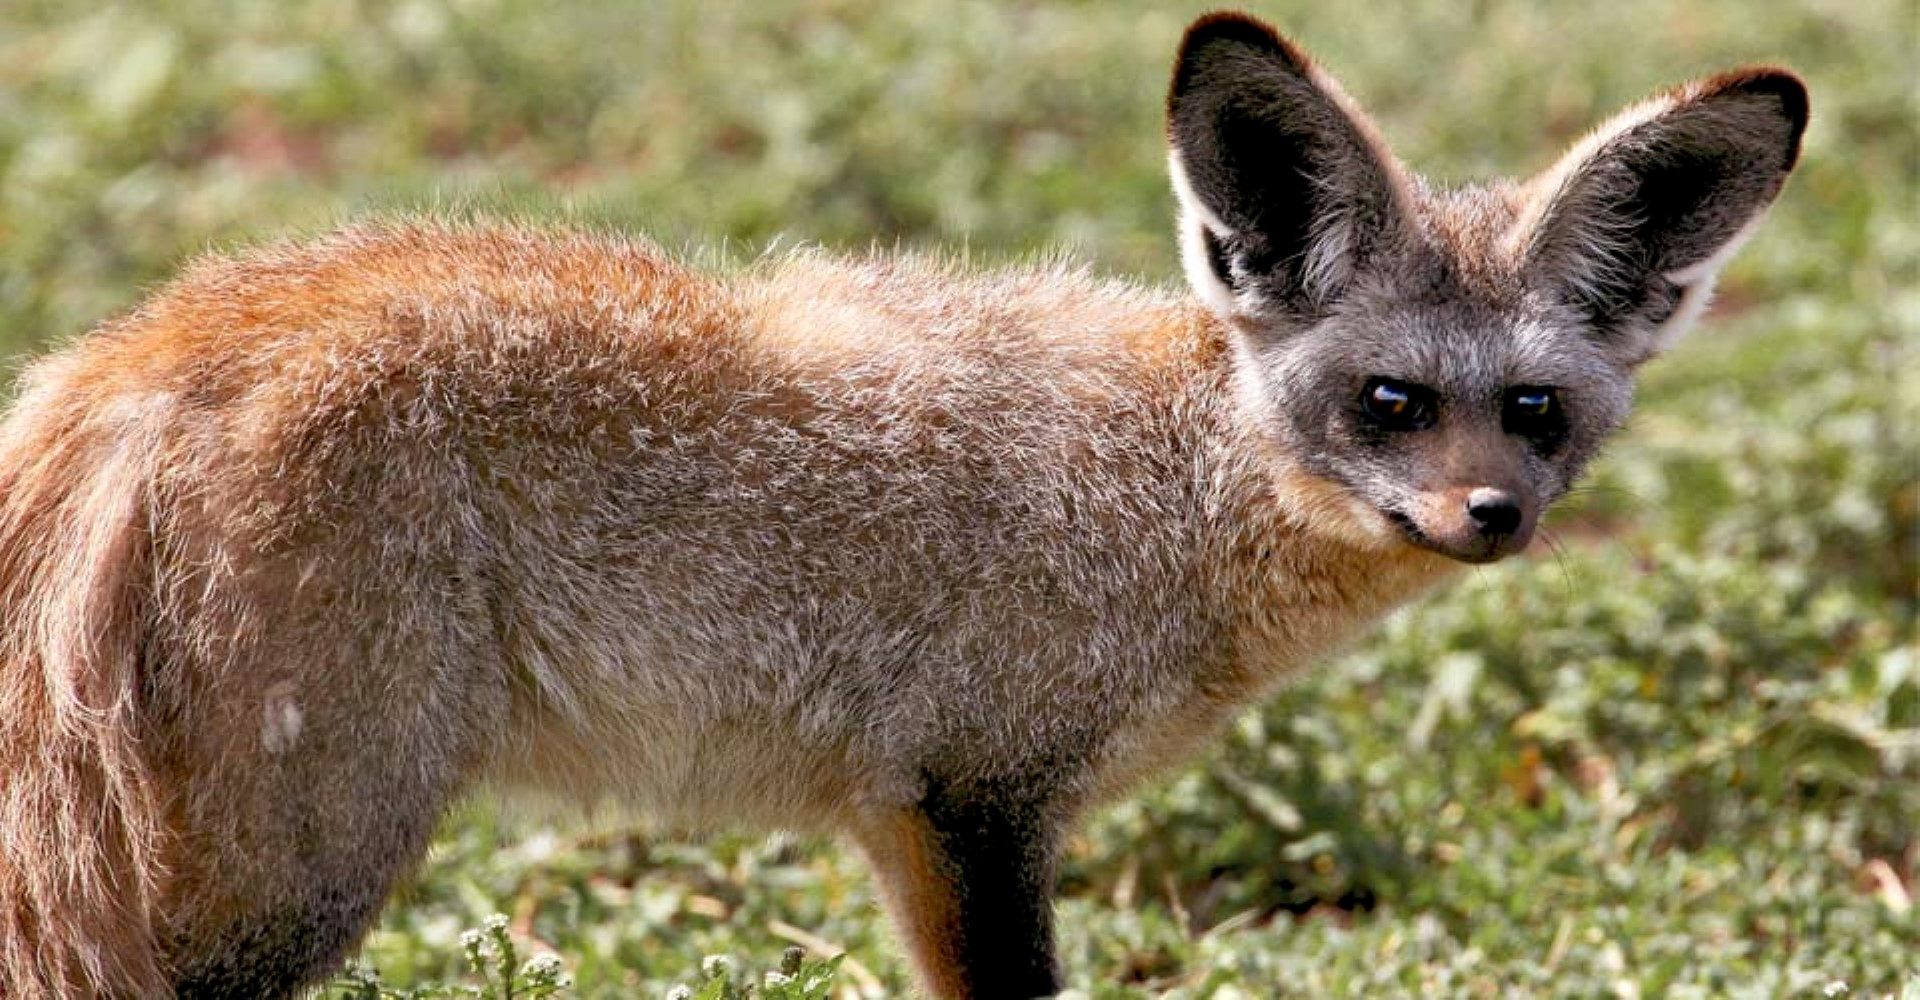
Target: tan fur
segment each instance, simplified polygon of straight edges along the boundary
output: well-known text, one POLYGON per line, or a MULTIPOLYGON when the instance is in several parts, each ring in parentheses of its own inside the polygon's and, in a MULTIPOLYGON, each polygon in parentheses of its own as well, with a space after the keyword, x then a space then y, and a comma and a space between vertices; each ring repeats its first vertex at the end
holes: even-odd
POLYGON ((964 970, 946 931, 958 920, 952 896, 935 890, 947 877, 939 868, 929 843, 931 836, 924 821, 910 812, 884 817, 853 834, 874 874, 884 904, 915 965, 916 978, 932 996, 960 996, 965 994, 964 970))
MULTIPOLYGON (((0 895, 0 996, 69 996, 96 984, 120 984, 122 995, 157 995, 163 988, 151 923, 155 894, 164 877, 155 852, 160 829, 152 777, 138 751, 134 676, 142 627, 126 580, 144 569, 145 489, 157 442, 136 402, 95 411, 29 382, 21 406, 37 406, 49 419, 0 425, 0 607, 6 610, 0 637, 0 895)), ((55 360, 40 372, 58 372, 55 360)))
POLYGON ((1112 793, 1205 738, 1225 713, 1437 574, 1442 562, 1361 527, 1333 488, 1275 462, 1233 409, 1226 332, 1212 315, 1179 299, 1053 267, 971 277, 938 262, 793 255, 723 284, 629 241, 578 234, 407 222, 201 263, 132 315, 34 368, 4 438, 8 606, 41 610, 37 625, 10 620, 6 635, 9 830, 111 830, 97 855, 51 841, 8 846, 9 994, 29 997, 76 976, 123 995, 151 995, 165 956, 153 935, 212 933, 271 902, 293 803, 321 811, 314 823, 416 853, 422 835, 327 813, 387 809, 386 793, 340 776, 351 764, 422 771, 401 786, 439 802, 486 775, 571 798, 620 796, 684 823, 792 822, 856 829, 912 800, 918 776, 899 762, 965 752, 979 770, 1016 758, 1050 725, 1084 726, 1098 760, 1079 798, 1112 793), (168 665, 156 706, 136 706, 138 656, 168 665), (96 539, 63 551, 36 539, 84 529, 96 539))
POLYGON ((1534 186, 1434 192, 1405 175, 1340 88, 1266 25, 1219 14, 1190 30, 1172 96, 1175 183, 1197 300, 1052 265, 971 274, 939 260, 795 253, 726 277, 694 270, 638 240, 582 232, 398 220, 198 263, 132 313, 30 368, 0 442, 0 997, 284 996, 327 975, 356 944, 451 802, 482 783, 577 804, 617 799, 681 826, 791 825, 846 835, 866 853, 925 986, 939 996, 1031 994, 1057 989, 1048 901, 1061 836, 1077 815, 1193 751, 1238 708, 1449 571, 1521 547, 1520 534, 1470 523, 1476 488, 1559 494, 1627 409, 1629 367, 1649 354, 1632 316, 1577 319, 1552 282, 1615 294, 1620 269, 1587 253, 1639 189, 1615 154, 1658 140, 1766 152, 1751 176, 1699 157, 1724 196, 1674 218, 1670 274, 1698 293, 1790 171, 1805 120, 1805 88, 1778 70, 1721 78, 1629 116, 1534 186), (1564 456, 1458 400, 1443 431, 1368 425, 1361 387, 1423 369, 1488 403, 1516 384, 1571 386, 1585 423, 1564 456), (1319 173, 1252 169, 1214 141, 1226 132, 1319 173), (1273 178, 1319 216, 1261 232, 1273 178))

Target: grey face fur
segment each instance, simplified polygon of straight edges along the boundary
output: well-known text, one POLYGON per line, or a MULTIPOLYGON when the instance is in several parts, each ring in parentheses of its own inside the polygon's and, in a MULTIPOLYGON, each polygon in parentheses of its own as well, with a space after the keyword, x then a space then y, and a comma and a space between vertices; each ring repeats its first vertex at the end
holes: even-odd
MULTIPOLYGON (((1309 322, 1279 322, 1249 330, 1243 360, 1276 433, 1311 472, 1337 482, 1416 543, 1468 561, 1488 561, 1524 548, 1543 508, 1564 493, 1627 411, 1632 392, 1631 372, 1545 298, 1459 266, 1456 248, 1415 240, 1389 249, 1336 301, 1309 322), (1415 430, 1396 429, 1370 413, 1364 395, 1377 379, 1425 396, 1429 425, 1415 430), (1556 413, 1530 433, 1513 433, 1509 410, 1516 393, 1550 389, 1556 413), (1504 495, 1520 513, 1507 531, 1482 532, 1467 508, 1476 490, 1504 495)), ((1478 205, 1490 216, 1502 209, 1486 191, 1446 196, 1443 205, 1478 205)))
POLYGON ((1194 288, 1237 329, 1242 399, 1308 471, 1345 487, 1371 526, 1467 562, 1486 562, 1525 548, 1543 508, 1565 493, 1630 408, 1634 368, 1671 340, 1704 306, 1715 272, 1777 193, 1795 160, 1807 112, 1804 87, 1785 71, 1759 70, 1714 79, 1629 109, 1529 185, 1498 183, 1458 190, 1432 190, 1397 163, 1352 101, 1298 49, 1252 18, 1222 14, 1196 23, 1184 42, 1168 99, 1173 181, 1182 204, 1182 250, 1194 288), (1385 419, 1368 398, 1382 385, 1388 398, 1410 398, 1415 420, 1385 419))

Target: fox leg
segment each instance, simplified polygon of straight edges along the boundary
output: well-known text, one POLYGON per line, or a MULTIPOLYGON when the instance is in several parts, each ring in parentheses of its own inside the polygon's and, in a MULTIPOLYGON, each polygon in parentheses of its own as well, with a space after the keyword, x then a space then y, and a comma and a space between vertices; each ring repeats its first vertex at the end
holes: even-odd
POLYGON ((214 666, 197 661, 191 649, 170 649, 173 682, 154 694, 153 715, 165 722, 151 748, 162 786, 173 790, 174 851, 167 864, 169 887, 158 937, 179 998, 290 997, 336 970, 374 923, 391 889, 421 862, 440 817, 485 767, 492 735, 504 728, 510 699, 498 655, 460 615, 424 601, 408 606, 403 596, 380 594, 378 603, 393 619, 344 621, 328 616, 284 621, 278 634, 235 649, 233 659, 214 666))
POLYGON ((439 818, 468 782, 474 755, 466 721, 413 712, 410 718, 380 718, 359 707, 342 712, 315 700, 307 704, 297 738, 290 727, 279 735, 293 745, 274 753, 239 753, 229 745, 213 755, 195 753, 199 784, 186 787, 198 804, 181 817, 183 849, 172 861, 172 911, 161 936, 180 998, 290 996, 336 969, 374 922, 394 885, 421 862, 439 818))
POLYGON ((996 794, 994 789, 971 785, 935 785, 921 803, 888 816, 857 837, 874 870, 884 903, 928 993, 943 1000, 1049 997, 1061 989, 1054 953, 1051 904, 1058 838, 1050 810, 996 794))

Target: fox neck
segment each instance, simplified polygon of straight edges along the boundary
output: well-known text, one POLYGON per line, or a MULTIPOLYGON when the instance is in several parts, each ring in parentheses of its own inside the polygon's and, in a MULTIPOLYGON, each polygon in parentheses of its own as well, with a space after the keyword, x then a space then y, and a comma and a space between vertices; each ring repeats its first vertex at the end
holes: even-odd
POLYGON ((1339 485, 1307 470, 1272 425, 1271 408, 1248 373, 1251 359, 1241 336, 1216 320, 1214 333, 1222 347, 1215 354, 1226 412, 1221 419, 1216 503, 1222 514, 1209 562, 1220 569, 1219 586, 1229 624, 1231 652, 1220 682, 1243 698, 1254 697, 1281 677, 1335 650, 1378 618, 1450 576, 1460 564, 1407 543, 1398 532, 1339 485))
POLYGON ((1196 302, 1187 322, 1157 326, 1162 339, 1134 353, 1154 369, 1155 382, 1183 385, 1173 405, 1183 416, 1198 488, 1191 583, 1194 614, 1208 622, 1195 659, 1181 664, 1175 691, 1152 726, 1130 726, 1117 736, 1089 794, 1096 802, 1118 797, 1171 762, 1186 760, 1240 710, 1269 693, 1279 682, 1339 648, 1383 614, 1443 579, 1459 564, 1411 546, 1369 525, 1340 487, 1307 471, 1240 390, 1233 331, 1196 302))

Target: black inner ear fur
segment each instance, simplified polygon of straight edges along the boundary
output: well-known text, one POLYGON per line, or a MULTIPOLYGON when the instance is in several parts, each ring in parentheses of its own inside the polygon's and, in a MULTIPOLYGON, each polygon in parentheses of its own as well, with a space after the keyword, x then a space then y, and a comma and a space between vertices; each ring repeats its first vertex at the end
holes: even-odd
POLYGON ((1711 260, 1774 199, 1795 162, 1807 114, 1806 92, 1798 80, 1783 71, 1759 70, 1715 79, 1671 110, 1611 137, 1570 173, 1536 241, 1535 260, 1554 278, 1564 279, 1569 297, 1603 328, 1633 323, 1658 324, 1670 315, 1684 290, 1668 276, 1711 260))
POLYGON ((1339 251, 1348 263, 1359 260, 1389 205, 1387 172, 1348 113, 1314 82, 1306 56, 1259 21, 1224 13, 1196 22, 1184 40, 1169 92, 1169 136, 1194 195, 1227 229, 1204 233, 1208 262, 1225 285, 1237 292, 1256 282, 1260 293, 1282 304, 1301 306, 1325 299, 1333 290, 1311 287, 1311 257, 1315 242, 1341 227, 1339 251))

